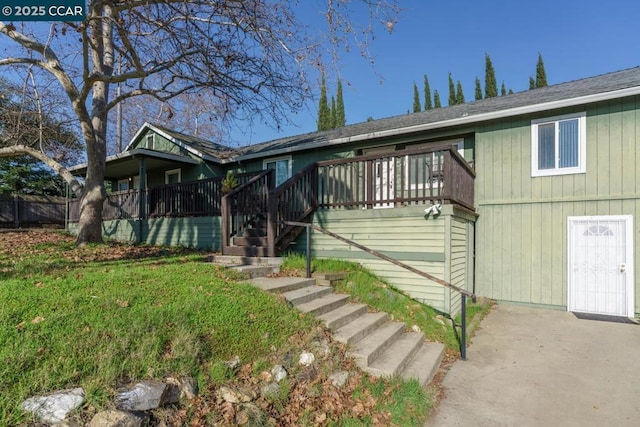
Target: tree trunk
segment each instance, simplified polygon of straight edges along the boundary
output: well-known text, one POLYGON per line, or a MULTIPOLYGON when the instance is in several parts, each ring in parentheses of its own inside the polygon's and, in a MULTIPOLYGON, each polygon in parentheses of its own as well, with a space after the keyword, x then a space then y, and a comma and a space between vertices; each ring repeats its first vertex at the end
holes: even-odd
POLYGON ((76 243, 79 245, 102 242, 102 215, 103 203, 106 196, 103 185, 99 184, 94 184, 90 186, 87 182, 81 201, 77 238, 76 243))

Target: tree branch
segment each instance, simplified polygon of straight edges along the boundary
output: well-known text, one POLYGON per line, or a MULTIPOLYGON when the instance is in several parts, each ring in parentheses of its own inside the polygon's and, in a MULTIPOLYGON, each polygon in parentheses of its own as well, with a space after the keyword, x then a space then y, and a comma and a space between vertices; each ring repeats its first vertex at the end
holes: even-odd
POLYGON ((28 155, 42 161, 64 179, 70 186, 73 192, 79 197, 81 196, 83 190, 83 186, 78 180, 68 169, 58 162, 40 151, 24 145, 14 145, 8 147, 0 148, 0 158, 15 157, 24 155, 28 155))

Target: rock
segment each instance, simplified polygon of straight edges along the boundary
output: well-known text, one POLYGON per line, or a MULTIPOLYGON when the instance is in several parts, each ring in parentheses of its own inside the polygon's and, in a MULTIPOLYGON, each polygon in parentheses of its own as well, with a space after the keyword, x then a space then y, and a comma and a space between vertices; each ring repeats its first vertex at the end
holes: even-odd
POLYGON ((253 390, 247 387, 237 386, 222 386, 218 391, 218 396, 222 398, 225 401, 231 403, 250 402, 257 398, 257 393, 253 390))
POLYGON ((23 410, 33 413, 45 422, 54 424, 62 422, 69 412, 79 407, 84 401, 84 391, 81 387, 57 392, 49 395, 29 398, 23 402, 21 406, 23 410))
POLYGON ((133 389, 123 392, 117 394, 115 398, 115 404, 117 409, 128 411, 144 411, 157 408, 163 404, 163 399, 168 387, 165 383, 154 380, 148 380, 136 384, 133 389))
POLYGON ((140 427, 146 424, 147 417, 141 414, 115 410, 107 410, 98 413, 93 417, 88 427, 140 427))
POLYGON ((274 366, 271 371, 271 374, 273 378, 276 382, 280 382, 282 380, 287 377, 287 372, 285 368, 281 365, 274 365, 274 366))
POLYGON ((199 390, 198 389, 198 383, 194 378, 190 377, 183 377, 180 381, 181 387, 181 391, 180 398, 191 400, 195 398, 198 394, 199 390))
POLYGON ((422 332, 419 326, 417 325, 413 325, 411 329, 415 332, 418 333, 422 332))
POLYGON ((441 315, 437 315, 434 320, 438 323, 442 325, 445 325, 445 323, 442 316, 441 315))
POLYGON ((279 384, 275 383, 271 383, 261 387, 261 395, 266 398, 268 399, 273 398, 278 396, 280 392, 280 388, 279 384))
POLYGON ((296 379, 301 382, 309 382, 314 380, 318 375, 318 373, 314 366, 310 366, 305 369, 296 375, 296 379))
POLYGON ((178 403, 180 399, 182 390, 182 386, 179 380, 173 377, 169 377, 165 379, 167 387, 160 406, 165 405, 178 403))
POLYGON ((323 338, 324 339, 318 339, 314 340, 311 344, 319 353, 326 357, 330 355, 331 353, 328 341, 327 340, 323 338))
POLYGON ((342 372, 335 373, 329 376, 329 379, 334 386, 338 388, 341 388, 345 384, 349 377, 349 373, 345 371, 340 371, 342 372))
POLYGON ((231 360, 223 362, 224 366, 232 370, 235 370, 240 364, 240 359, 238 355, 237 355, 231 360))
POLYGON ((308 366, 312 364, 314 362, 315 358, 316 357, 312 354, 314 353, 307 352, 303 352, 300 356, 299 360, 299 364, 304 366, 308 366))
POLYGON ((255 405, 250 403, 242 404, 236 414, 235 420, 237 425, 242 426, 246 425, 255 426, 260 426, 264 425, 267 418, 263 411, 255 405))

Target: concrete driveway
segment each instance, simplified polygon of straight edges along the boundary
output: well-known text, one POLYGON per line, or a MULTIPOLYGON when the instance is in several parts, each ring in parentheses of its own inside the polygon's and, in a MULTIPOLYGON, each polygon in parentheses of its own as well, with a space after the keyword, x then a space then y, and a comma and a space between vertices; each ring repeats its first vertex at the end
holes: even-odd
POLYGON ((493 311, 483 320, 468 349, 468 361, 457 361, 444 378, 445 396, 436 413, 426 422, 428 426, 640 426, 640 326, 630 323, 616 323, 607 321, 578 319, 573 313, 508 305, 497 305, 493 311))

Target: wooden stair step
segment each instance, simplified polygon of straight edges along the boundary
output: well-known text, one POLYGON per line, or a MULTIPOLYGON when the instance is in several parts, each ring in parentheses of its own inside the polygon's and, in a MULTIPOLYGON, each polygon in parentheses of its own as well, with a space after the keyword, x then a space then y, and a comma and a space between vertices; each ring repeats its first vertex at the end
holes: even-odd
POLYGON ((250 237, 233 237, 232 242, 233 240, 233 245, 238 246, 267 246, 267 237, 258 237, 252 236, 250 237))
POLYGON ((394 343, 392 347, 388 348, 375 360, 364 369, 368 372, 374 375, 388 377, 400 374, 411 361, 417 353, 424 341, 424 333, 408 332, 399 337, 394 343))
POLYGON ((371 333, 355 344, 353 349, 348 352, 353 356, 360 367, 363 368, 367 367, 398 339, 406 331, 406 326, 403 322, 388 321, 371 333))
POLYGON ((223 252, 225 255, 229 255, 247 257, 269 257, 269 251, 267 247, 263 246, 227 246, 223 248, 223 252))
POLYGON ((317 316, 326 323, 325 324, 330 330, 334 331, 345 325, 360 316, 367 312, 367 305, 358 303, 348 303, 329 312, 317 316))
POLYGON ((335 331, 335 337, 337 341, 347 344, 353 344, 359 341, 372 332, 388 319, 388 314, 383 312, 374 312, 372 313, 366 313, 358 317, 335 331))
POLYGON ((242 237, 265 237, 267 234, 266 228, 245 228, 242 233, 242 237))
POLYGON ((297 305, 297 308, 301 311, 307 313, 311 313, 317 316, 334 310, 339 307, 349 302, 349 295, 345 294, 338 294, 332 293, 327 295, 326 295, 308 302, 297 305))
POLYGON ((442 343, 424 342, 416 354, 406 367, 402 373, 402 377, 406 379, 417 379, 420 384, 424 386, 429 384, 436 374, 439 368, 445 352, 445 347, 442 343))
POLYGON ((284 293, 285 298, 293 305, 296 306, 313 300, 332 293, 332 288, 323 286, 318 286, 314 284, 314 285, 290 291, 284 293))

